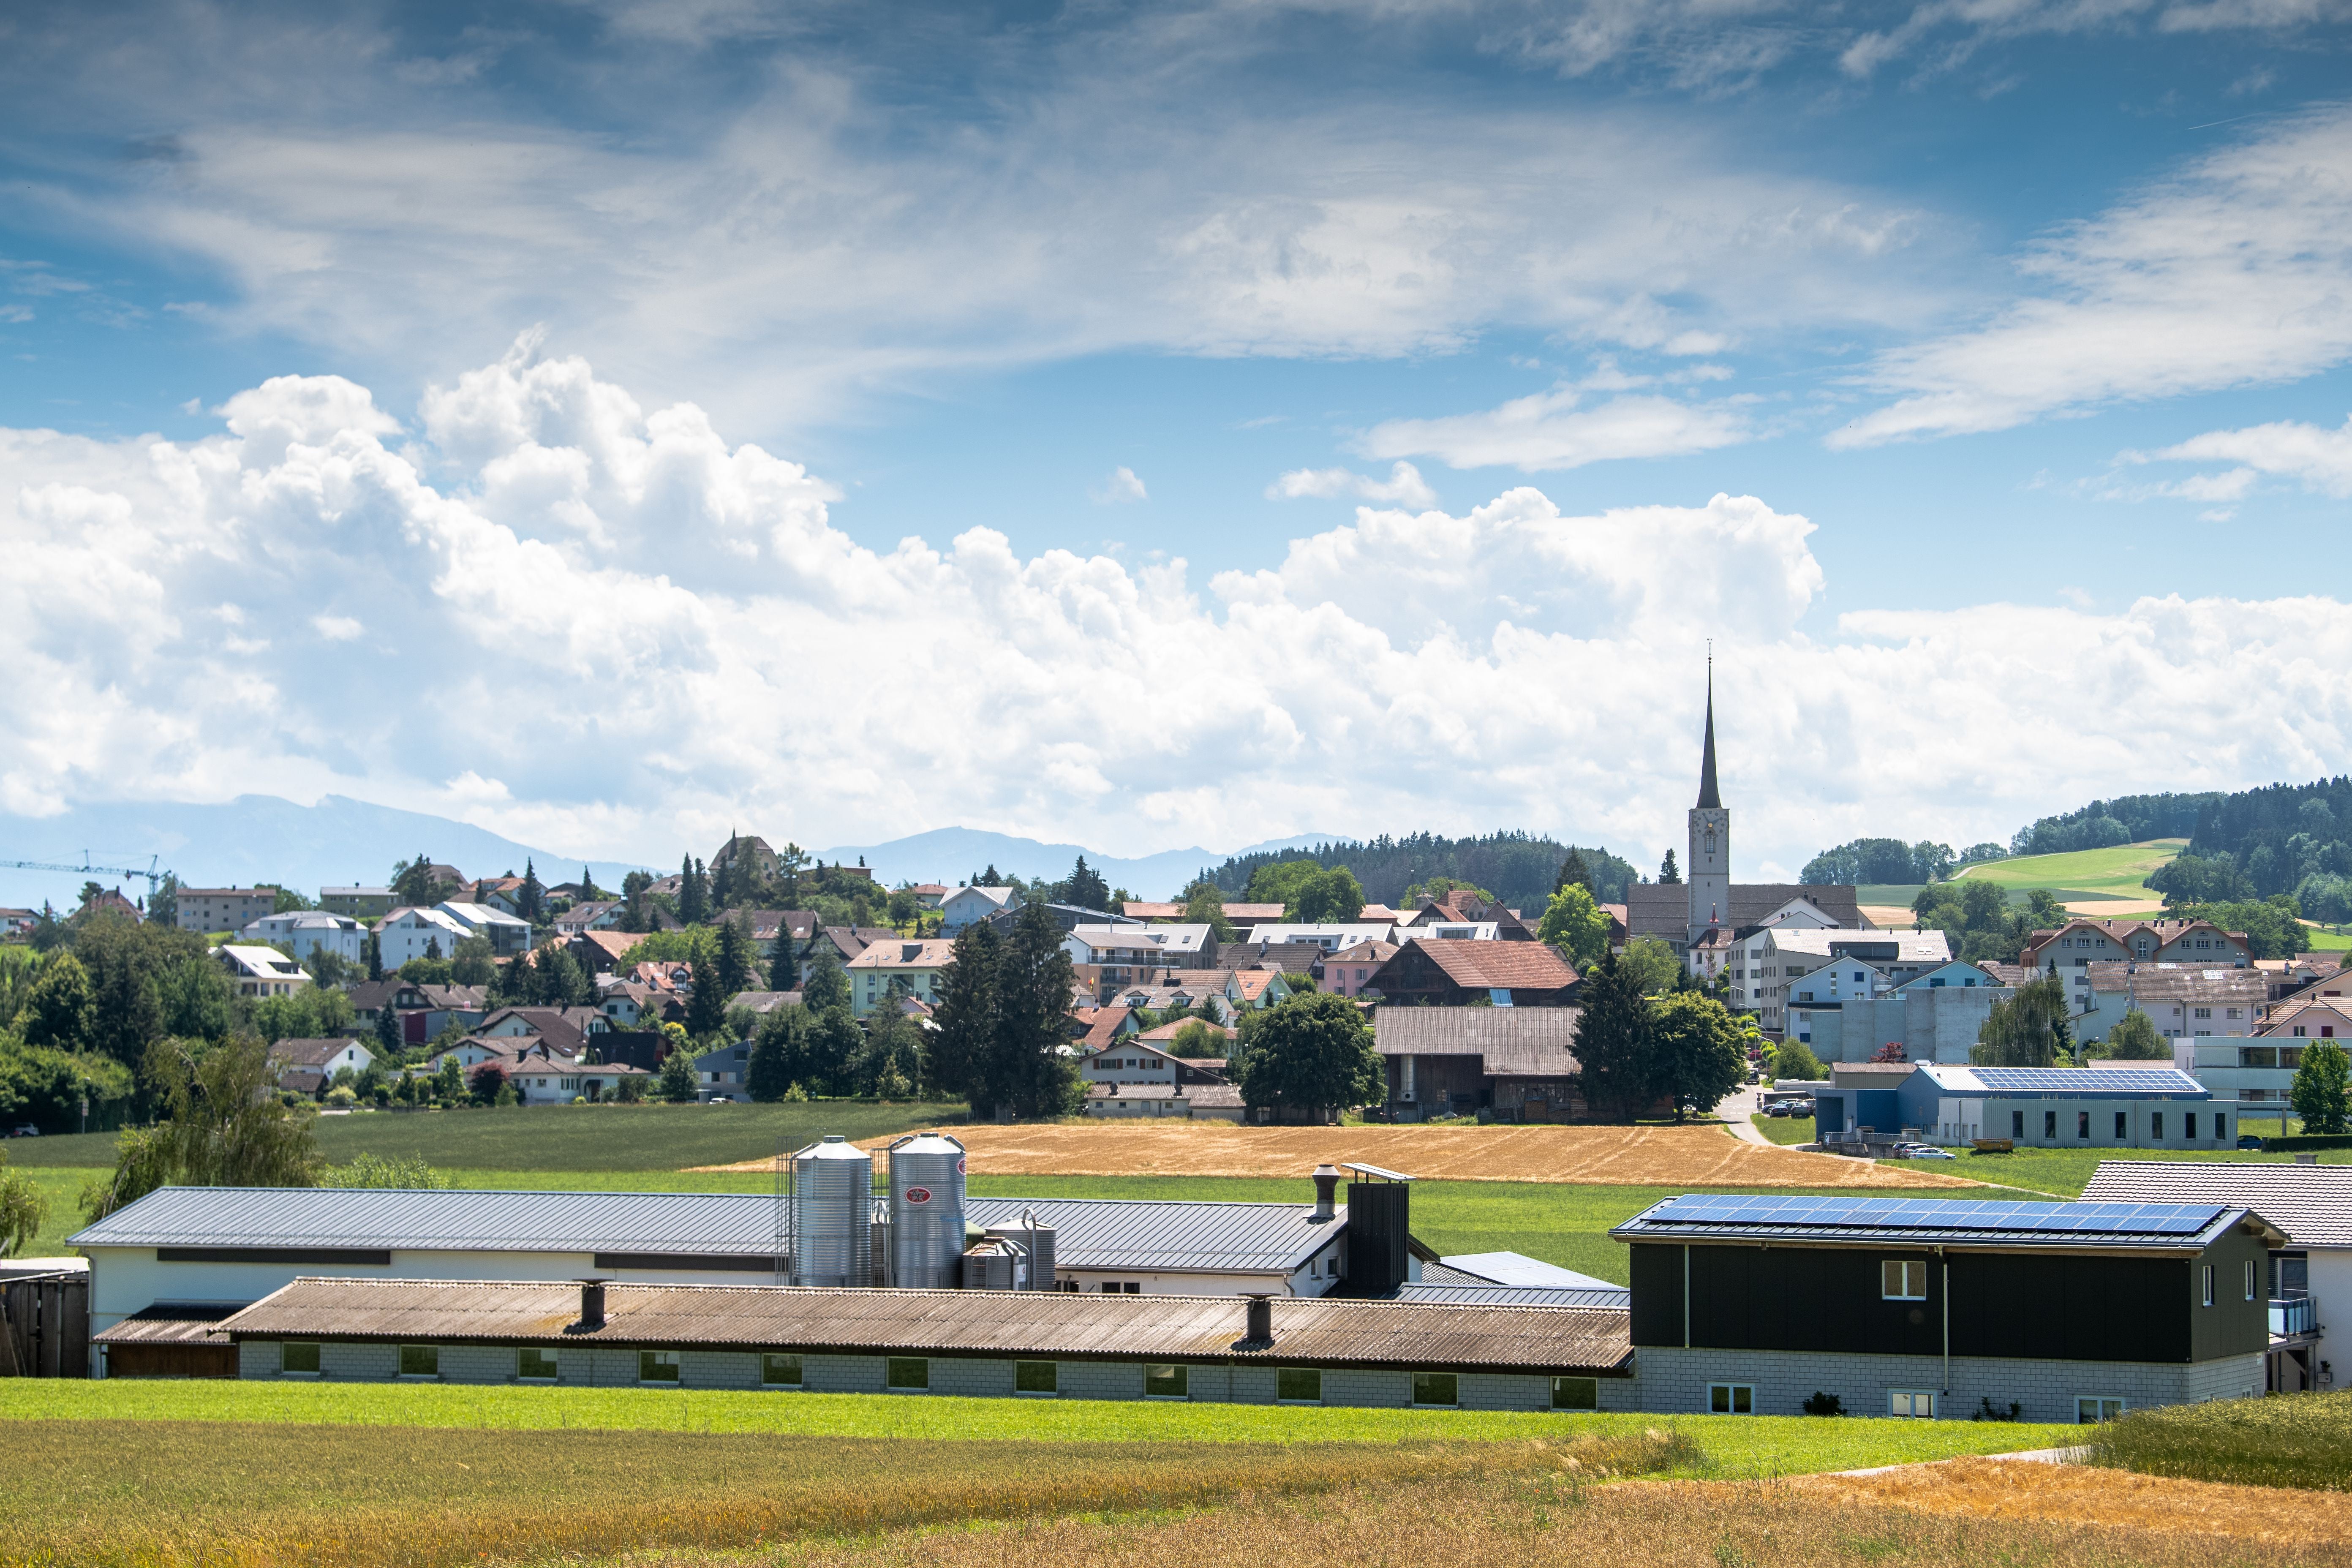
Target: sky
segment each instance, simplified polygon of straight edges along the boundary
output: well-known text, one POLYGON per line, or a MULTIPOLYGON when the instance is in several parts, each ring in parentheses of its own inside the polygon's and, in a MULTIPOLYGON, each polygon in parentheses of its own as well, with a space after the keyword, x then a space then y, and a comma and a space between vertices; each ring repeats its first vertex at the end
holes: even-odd
POLYGON ((0 15, 0 822, 106 801, 345 796, 460 818, 572 855, 668 863, 735 828, 823 846, 963 825, 1135 854, 1290 834, 1526 829, 1610 847, 1647 868, 1684 836, 1710 655, 1738 873, 1788 878, 1817 849, 1864 833, 1970 844, 2113 793, 2238 787, 2342 773, 2352 726, 2346 512, 2352 488, 2352 6, 2342 0, 1958 0, 1804 6, 1765 0, 1210 0, 1145 6, 633 0, 410 5, 18 4, 0 15))

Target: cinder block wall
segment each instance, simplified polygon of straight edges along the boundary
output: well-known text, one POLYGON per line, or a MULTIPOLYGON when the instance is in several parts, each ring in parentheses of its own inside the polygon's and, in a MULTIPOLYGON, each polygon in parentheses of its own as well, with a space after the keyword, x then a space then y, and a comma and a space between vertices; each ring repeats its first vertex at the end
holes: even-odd
POLYGON ((1987 1398, 2003 1415, 2012 1400, 2021 1405, 2021 1420, 2069 1424, 2076 1419, 2078 1396, 2121 1398, 2132 1408, 2259 1394, 2265 1384, 2261 1355, 2254 1354, 2192 1364, 1954 1357, 1948 1391, 1942 1391, 1943 1359, 1936 1357, 1644 1347, 1640 1352, 1643 1408, 1658 1413, 1706 1413, 1713 1384, 1749 1384, 1756 1415, 1802 1415, 1805 1399, 1819 1391, 1838 1395, 1848 1415, 1885 1416, 1891 1390, 1939 1390, 1938 1414, 1947 1418, 1969 1418, 1987 1398))

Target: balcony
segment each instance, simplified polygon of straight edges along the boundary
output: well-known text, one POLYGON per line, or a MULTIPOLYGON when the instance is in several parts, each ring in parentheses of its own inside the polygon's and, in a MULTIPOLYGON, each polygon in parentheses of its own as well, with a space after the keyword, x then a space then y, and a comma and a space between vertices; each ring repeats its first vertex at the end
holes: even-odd
POLYGON ((2318 1333, 2313 1299, 2307 1296, 2282 1299, 2270 1299, 2268 1302, 2269 1332, 2273 1339, 2315 1336, 2318 1333))

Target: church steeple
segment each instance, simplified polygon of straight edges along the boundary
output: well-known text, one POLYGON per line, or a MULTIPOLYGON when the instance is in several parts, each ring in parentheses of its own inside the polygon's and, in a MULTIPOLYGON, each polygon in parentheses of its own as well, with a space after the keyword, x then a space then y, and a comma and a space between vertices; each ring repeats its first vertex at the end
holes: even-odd
POLYGON ((1700 786, 1696 806, 1701 809, 1721 809, 1718 789, 1715 739, 1712 715, 1711 656, 1708 660, 1706 712, 1700 786))

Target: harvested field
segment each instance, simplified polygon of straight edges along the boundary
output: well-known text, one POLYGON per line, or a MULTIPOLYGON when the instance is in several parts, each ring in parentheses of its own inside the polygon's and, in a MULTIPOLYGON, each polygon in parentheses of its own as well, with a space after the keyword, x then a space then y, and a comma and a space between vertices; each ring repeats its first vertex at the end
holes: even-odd
POLYGON ((1959 1458, 1944 1463, 1907 1467, 1871 1476, 1811 1476, 1789 1483, 1801 1492, 1895 1506, 1920 1512, 1998 1520, 2063 1521, 2303 1548, 2327 1547, 2352 1554, 2352 1516, 2342 1508, 2342 1494, 2147 1476, 2094 1467, 1959 1458))
MULTIPOLYGON (((952 1129, 970 1149, 973 1175, 1151 1175, 1299 1178, 1319 1163, 1362 1163, 1430 1179, 1603 1184, 1769 1188, 1968 1188, 1979 1184, 1941 1173, 1758 1145, 1732 1138, 1718 1125, 1654 1126, 1244 1127, 1222 1121, 1088 1122, 952 1129)), ((773 1168, 770 1159, 709 1169, 759 1170, 773 1168)), ((877 1137, 863 1144, 879 1152, 891 1140, 877 1137)))

